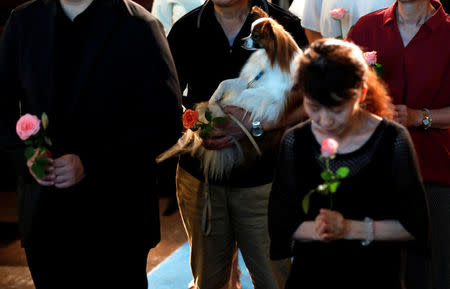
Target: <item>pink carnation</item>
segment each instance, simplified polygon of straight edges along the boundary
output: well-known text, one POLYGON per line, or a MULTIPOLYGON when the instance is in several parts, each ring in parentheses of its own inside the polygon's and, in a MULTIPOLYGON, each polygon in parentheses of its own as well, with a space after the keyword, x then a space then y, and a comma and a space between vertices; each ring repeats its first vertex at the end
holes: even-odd
POLYGON ((21 140, 27 140, 29 137, 38 133, 40 129, 40 124, 41 122, 39 118, 33 115, 28 114, 24 114, 18 121, 16 125, 16 131, 21 140))
POLYGON ((367 63, 369 66, 377 63, 377 53, 376 51, 372 51, 370 52, 365 52, 364 55, 365 58, 367 63))
POLYGON ((324 157, 329 158, 335 155, 336 152, 338 148, 338 143, 335 139, 331 138, 327 138, 321 141, 321 152, 324 157))
POLYGON ((347 12, 344 8, 337 8, 335 9, 334 9, 329 12, 331 17, 334 19, 339 20, 343 19, 347 12))

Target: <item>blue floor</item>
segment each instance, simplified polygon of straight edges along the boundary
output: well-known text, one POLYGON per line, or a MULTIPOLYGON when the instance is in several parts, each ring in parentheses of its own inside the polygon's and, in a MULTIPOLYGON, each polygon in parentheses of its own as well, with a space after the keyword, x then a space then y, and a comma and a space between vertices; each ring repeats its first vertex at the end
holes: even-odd
MULTIPOLYGON (((177 250, 148 274, 149 288, 154 289, 187 289, 189 283, 192 279, 192 276, 189 263, 190 250, 189 249, 189 245, 187 242, 177 250)), ((241 277, 242 289, 253 289, 250 278, 241 255, 239 252, 239 264, 242 275, 241 277)))

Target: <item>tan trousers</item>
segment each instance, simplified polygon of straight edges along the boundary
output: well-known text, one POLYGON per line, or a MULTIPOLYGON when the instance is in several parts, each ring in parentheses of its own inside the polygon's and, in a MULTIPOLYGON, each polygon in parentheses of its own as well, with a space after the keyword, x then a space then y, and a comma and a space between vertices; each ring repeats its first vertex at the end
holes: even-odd
POLYGON ((209 191, 211 214, 209 220, 210 232, 206 237, 202 228, 202 218, 205 223, 203 211, 207 200, 205 192, 205 185, 178 166, 177 173, 177 195, 182 218, 188 237, 191 249, 191 267, 197 289, 211 289, 228 288, 232 265, 232 259, 236 252, 236 243, 241 252, 255 289, 279 289, 283 288, 289 272, 289 264, 287 260, 272 262, 269 258, 269 242, 267 212, 271 184, 249 188, 231 188, 211 185, 209 191))

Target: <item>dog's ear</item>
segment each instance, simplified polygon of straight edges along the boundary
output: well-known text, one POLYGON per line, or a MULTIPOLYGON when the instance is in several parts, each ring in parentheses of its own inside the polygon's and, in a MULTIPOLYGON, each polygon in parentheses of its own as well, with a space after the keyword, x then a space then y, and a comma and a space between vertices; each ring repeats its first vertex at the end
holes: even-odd
POLYGON ((253 21, 259 18, 268 17, 270 16, 263 10, 259 7, 257 6, 253 6, 250 13, 251 19, 253 21))

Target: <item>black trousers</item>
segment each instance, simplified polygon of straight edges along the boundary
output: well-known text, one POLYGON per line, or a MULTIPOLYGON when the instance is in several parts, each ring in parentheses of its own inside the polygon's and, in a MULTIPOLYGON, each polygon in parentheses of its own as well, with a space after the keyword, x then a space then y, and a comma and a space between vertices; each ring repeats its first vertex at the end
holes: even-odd
POLYGON ((146 270, 147 256, 150 249, 138 248, 131 246, 113 246, 103 247, 96 244, 91 244, 83 245, 79 244, 61 245, 47 244, 25 248, 26 255, 28 264, 36 289, 51 289, 56 288, 73 289, 97 288, 95 289, 107 288, 148 289, 146 270))

